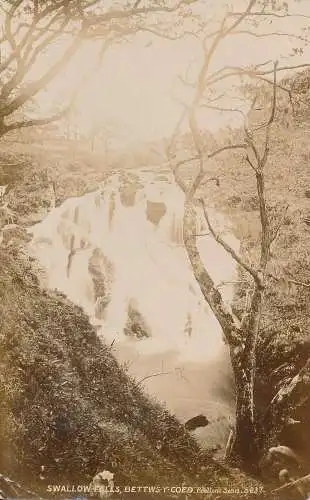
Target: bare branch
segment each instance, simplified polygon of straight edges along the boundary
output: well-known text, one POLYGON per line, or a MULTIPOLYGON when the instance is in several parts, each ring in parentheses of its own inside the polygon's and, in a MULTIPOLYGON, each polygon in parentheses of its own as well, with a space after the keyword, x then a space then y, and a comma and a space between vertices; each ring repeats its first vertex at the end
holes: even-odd
POLYGON ((289 38, 299 40, 297 41, 302 41, 307 43, 309 40, 306 38, 292 33, 278 32, 274 32, 258 33, 252 30, 247 30, 243 29, 243 30, 234 31, 231 35, 246 35, 251 36, 257 38, 281 37, 289 38))
MULTIPOLYGON (((244 280, 237 280, 233 281, 224 281, 220 282, 217 286, 217 289, 222 288, 226 286, 228 286, 238 284, 249 284, 249 282, 244 280)), ((207 235, 211 234, 211 232, 210 233, 206 233, 207 235)))
POLYGON ((171 6, 162 4, 161 5, 153 6, 140 7, 134 8, 121 10, 117 9, 113 10, 113 9, 103 14, 93 15, 88 18, 88 22, 90 27, 93 25, 95 26, 95 30, 88 34, 91 37, 97 37, 100 33, 100 23, 106 30, 106 23, 113 20, 129 19, 143 15, 154 13, 172 13, 177 11, 180 7, 184 5, 188 5, 195 2, 195 0, 179 0, 176 4, 171 6))
POLYGON ((17 0, 12 6, 10 10, 6 16, 4 25, 5 29, 5 34, 6 38, 10 45, 15 58, 17 59, 18 65, 22 65, 22 61, 20 51, 18 46, 12 33, 12 21, 14 17, 15 13, 23 2, 23 0, 17 0))
MULTIPOLYGON (((193 235, 196 237, 203 237, 208 236, 212 233, 209 232, 205 232, 207 233, 199 233, 193 235)), ((219 286, 216 287, 219 288, 219 286)))
POLYGON ((274 71, 273 69, 274 78, 272 83, 273 85, 273 95, 272 106, 270 116, 267 122, 260 125, 254 128, 253 131, 257 131, 263 128, 267 128, 267 142, 265 146, 265 152, 268 147, 269 135, 270 127, 274 120, 275 116, 276 108, 277 86, 277 69, 278 63, 277 60, 274 64, 274 71))
MULTIPOLYGON (((242 22, 245 18, 251 15, 251 11, 256 2, 256 0, 250 0, 248 6, 244 12, 237 15, 238 19, 231 25, 225 33, 225 37, 228 34, 232 33, 242 22)), ((229 14, 227 14, 227 17, 229 17, 229 14)))
POLYGON ((289 206, 290 205, 286 205, 286 206, 284 209, 284 213, 280 220, 272 230, 270 230, 270 244, 272 244, 277 237, 282 226, 283 226, 287 213, 289 206))
POLYGON ((245 159, 246 161, 249 165, 254 171, 256 174, 257 172, 258 171, 256 166, 254 164, 250 159, 248 155, 246 155, 245 159))
POLYGON ((93 68, 85 73, 77 84, 75 88, 67 105, 61 110, 55 113, 48 117, 32 119, 26 119, 19 121, 14 122, 8 125, 4 125, 1 131, 3 136, 11 131, 23 128, 34 126, 43 126, 53 122, 58 121, 67 116, 73 109, 80 91, 87 83, 87 81, 91 79, 92 73, 98 69, 98 64, 101 63, 104 56, 110 45, 109 41, 105 40, 102 44, 102 46, 98 54, 98 57, 94 64, 93 68))
POLYGON ((188 163, 199 160, 199 156, 197 155, 194 156, 189 158, 187 158, 178 162, 174 168, 174 170, 175 170, 188 163))
MULTIPOLYGON (((207 76, 212 58, 220 42, 235 30, 252 9, 256 2, 256 0, 250 0, 247 9, 239 16, 237 20, 227 27, 226 26, 227 17, 225 16, 222 21, 221 25, 212 42, 210 48, 205 47, 205 52, 204 61, 199 74, 195 95, 191 106, 188 111, 188 116, 189 124, 198 158, 200 164, 199 171, 187 195, 188 199, 194 196, 205 175, 204 168, 204 154, 203 147, 201 143, 200 131, 197 123, 196 112, 198 107, 201 106, 201 100, 207 84, 207 76)), ((221 148, 212 154, 208 155, 208 158, 211 158, 222 151, 234 148, 230 146, 221 148)))
POLYGON ((174 370, 170 370, 172 371, 162 372, 160 372, 154 373, 150 375, 146 376, 136 382, 139 384, 141 384, 145 381, 149 379, 154 378, 160 376, 173 374, 174 372, 174 370))
MULTIPOLYGON (((77 2, 76 8, 71 9, 71 2, 67 0, 56 0, 52 2, 33 2, 33 14, 20 21, 19 8, 23 4, 23 0, 16 0, 10 8, 6 10, 5 16, 3 42, 9 46, 11 52, 0 64, 0 73, 2 73, 4 82, 1 89, 0 102, 1 134, 14 129, 53 121, 62 116, 67 111, 64 110, 49 117, 35 120, 23 120, 6 126, 3 120, 19 109, 50 83, 76 54, 81 46, 84 40, 101 36, 106 40, 112 38, 118 40, 128 34, 143 30, 156 31, 159 36, 170 38, 175 38, 171 33, 162 32, 152 25, 146 26, 145 21, 148 14, 176 12, 182 6, 190 5, 196 0, 178 0, 174 3, 161 3, 145 2, 142 7, 140 0, 133 1, 133 7, 112 7, 98 14, 96 10, 88 10, 99 4, 101 0, 91 0, 84 2, 77 2), (71 34, 71 42, 61 55, 42 76, 34 80, 28 77, 32 75, 33 67, 44 50, 52 46, 55 41, 67 34, 71 34), (113 28, 114 23, 121 24, 119 32, 113 28), (134 23, 129 22, 134 19, 134 23)), ((183 29, 182 35, 190 33, 183 29)), ((176 32, 175 39, 180 36, 176 32)))
MULTIPOLYGON (((282 85, 278 83, 276 83, 277 88, 288 94, 291 106, 293 107, 292 94, 292 93, 291 89, 287 88, 282 85)), ((254 76, 250 74, 247 75, 263 82, 273 86, 275 83, 267 78, 257 75, 254 76)))
MULTIPOLYGON (((271 493, 276 493, 283 490, 300 485, 304 485, 302 484, 305 483, 307 484, 307 487, 310 480, 310 474, 307 475, 302 477, 300 477, 297 479, 289 482, 275 489, 271 490, 271 493)), ((300 493, 299 490, 298 493, 300 493)))
MULTIPOLYGON (((244 149, 248 146, 247 145, 246 143, 242 143, 238 144, 235 144, 222 146, 210 153, 203 153, 203 157, 210 159, 213 158, 223 152, 236 149, 244 149)), ((172 169, 174 172, 180 168, 182 166, 188 163, 196 161, 200 161, 201 155, 197 154, 197 155, 179 161, 172 169)), ((219 182, 217 177, 212 177, 212 180, 219 182)), ((193 194, 195 194, 196 190, 195 191, 193 194)))
MULTIPOLYGON (((310 283, 303 282, 298 280, 285 278, 285 281, 288 283, 307 288, 310 288, 310 283)), ((266 276, 272 279, 277 282, 281 282, 282 280, 282 278, 278 277, 273 274, 269 272, 265 274, 267 275, 266 276)))
POLYGON ((223 330, 225 336, 230 346, 239 346, 242 338, 242 333, 240 329, 240 323, 237 318, 233 315, 230 309, 225 303, 221 295, 217 289, 211 277, 205 268, 198 249, 196 239, 196 220, 197 216, 196 211, 191 200, 186 200, 185 204, 183 224, 184 238, 185 245, 192 267, 195 278, 200 287, 202 293, 206 301, 215 315, 223 330))
POLYGON ((210 220, 204 200, 200 197, 199 201, 202 207, 205 219, 207 223, 209 230, 213 237, 232 257, 236 262, 250 274, 255 281, 261 283, 259 273, 258 275, 257 271, 244 261, 226 241, 217 233, 216 233, 214 228, 210 220))
MULTIPOLYGON (((218 106, 213 105, 208 103, 204 103, 200 105, 202 106, 200 107, 221 112, 231 112, 240 114, 244 119, 246 116, 244 112, 242 110, 238 109, 229 108, 218 106)), ((223 94, 222 95, 223 97, 223 94)))
POLYGON ((270 252, 270 227, 268 214, 266 205, 265 194, 264 176, 263 172, 259 167, 256 173, 256 180, 257 190, 259 201, 260 216, 261 230, 261 241, 260 264, 261 270, 265 271, 267 264, 269 260, 270 252))
MULTIPOLYGON (((310 19, 310 16, 303 14, 297 14, 285 13, 281 14, 274 12, 267 12, 263 10, 261 11, 253 11, 247 15, 249 16, 247 17, 266 17, 287 18, 295 18, 293 17, 299 18, 310 19)), ((227 17, 237 17, 241 15, 243 13, 237 12, 229 12, 227 17)))
MULTIPOLYGON (((184 38, 188 36, 192 37, 197 38, 199 37, 199 33, 203 30, 201 29, 196 31, 188 30, 183 30, 182 29, 180 33, 170 33, 167 31, 161 30, 155 27, 145 26, 140 26, 139 29, 141 31, 146 32, 161 38, 171 40, 178 40, 182 38, 184 38)), ((185 80, 183 83, 186 84, 185 80)))
POLYGON ((84 38, 80 37, 76 37, 62 56, 42 77, 26 86, 22 93, 15 99, 11 102, 3 107, 0 111, 2 116, 8 116, 21 107, 32 97, 34 97, 37 93, 54 79, 61 70, 76 53, 82 44, 84 38))
POLYGON ((208 154, 207 157, 210 159, 225 151, 227 151, 237 149, 246 149, 247 145, 246 143, 241 143, 239 144, 235 144, 223 146, 208 154))
POLYGON ((32 119, 17 121, 13 123, 6 126, 4 132, 7 133, 18 129, 30 127, 35 126, 41 126, 49 124, 58 121, 66 116, 72 110, 73 104, 71 103, 60 111, 48 117, 42 118, 32 119))
MULTIPOLYGON (((262 79, 259 77, 270 75, 274 73, 274 68, 267 70, 262 71, 256 66, 252 68, 244 67, 230 66, 226 66, 213 73, 209 76, 207 81, 208 85, 214 84, 232 77, 240 76, 244 75, 253 78, 262 79)), ((310 63, 304 63, 302 64, 286 66, 277 66, 277 72, 287 71, 301 69, 310 68, 310 63)))

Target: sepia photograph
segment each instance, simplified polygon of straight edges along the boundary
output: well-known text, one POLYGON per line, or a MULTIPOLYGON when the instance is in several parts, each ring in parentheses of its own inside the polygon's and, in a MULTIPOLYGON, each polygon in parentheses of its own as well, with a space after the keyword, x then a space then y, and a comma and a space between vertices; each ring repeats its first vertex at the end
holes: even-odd
POLYGON ((0 0, 0 500, 310 500, 310 0, 0 0))

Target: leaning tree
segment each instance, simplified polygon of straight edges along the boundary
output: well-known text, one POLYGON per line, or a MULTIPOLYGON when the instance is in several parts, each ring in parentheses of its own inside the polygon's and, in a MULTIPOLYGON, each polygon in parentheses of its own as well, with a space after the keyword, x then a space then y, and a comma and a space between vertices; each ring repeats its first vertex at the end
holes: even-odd
MULTIPOLYGON (((224 66, 214 70, 213 64, 222 43, 238 35, 259 38, 270 38, 289 37, 299 44, 307 43, 305 32, 291 33, 281 30, 281 21, 296 18, 307 19, 306 14, 291 14, 287 2, 250 0, 244 10, 237 11, 228 7, 216 26, 213 17, 204 35, 202 62, 196 76, 190 81, 188 76, 180 80, 192 91, 190 103, 183 103, 184 110, 167 148, 167 154, 176 182, 186 195, 183 222, 184 244, 196 279, 203 295, 222 328, 229 349, 236 389, 236 425, 230 454, 246 469, 257 473, 260 459, 272 442, 272 436, 284 426, 290 416, 290 402, 303 384, 307 383, 310 372, 310 358, 295 376, 286 381, 270 402, 263 418, 258 411, 255 387, 257 374, 257 361, 258 343, 261 333, 261 320, 266 292, 271 282, 278 279, 270 270, 271 250, 283 223, 283 216, 270 211, 265 186, 265 173, 272 145, 272 134, 277 115, 278 95, 284 93, 292 103, 292 89, 279 81, 278 73, 285 70, 308 66, 308 64, 286 66, 277 61, 266 61, 248 66, 224 66), (210 162, 219 155, 240 150, 240 158, 252 171, 255 179, 260 221, 260 242, 257 261, 253 262, 244 255, 233 249, 216 228, 207 208, 203 189, 209 181, 219 182, 215 171, 210 177, 210 162), (203 262, 198 248, 197 219, 202 215, 209 234, 227 251, 238 266, 248 277, 248 288, 242 314, 237 315, 227 306, 219 288, 215 284, 203 262), (231 140, 215 149, 210 149, 210 141, 206 140, 206 128, 201 123, 202 112, 205 108, 229 113, 236 112, 243 117, 243 131, 240 139, 235 143, 231 140), (249 81, 270 86, 269 103, 265 108, 265 119, 257 123, 253 116, 258 97, 254 95, 248 109, 231 106, 232 98, 228 105, 223 83, 231 89, 237 79, 241 79, 244 89, 249 81), (188 125, 192 144, 188 157, 178 156, 178 141, 184 123, 188 125), (181 171, 185 165, 191 168, 191 181, 186 180, 181 171)), ((293 279, 296 285, 310 286, 293 279)))

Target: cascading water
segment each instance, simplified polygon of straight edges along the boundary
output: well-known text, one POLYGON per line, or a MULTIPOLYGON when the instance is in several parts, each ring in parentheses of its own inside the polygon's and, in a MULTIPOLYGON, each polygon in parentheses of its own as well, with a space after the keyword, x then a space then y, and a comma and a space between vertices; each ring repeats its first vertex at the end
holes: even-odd
MULTIPOLYGON (((131 373, 145 375, 145 370, 140 370, 142 357, 148 368, 157 366, 154 360, 167 363, 168 367, 203 365, 200 374, 209 366, 214 366, 223 359, 224 345, 220 326, 204 300, 194 276, 183 244, 182 231, 182 220, 184 205, 184 195, 173 182, 166 170, 154 169, 154 171, 140 169, 124 173, 113 173, 98 190, 78 198, 71 198, 55 209, 40 223, 30 228, 33 235, 31 250, 46 270, 48 286, 63 292, 75 303, 82 306, 98 329, 99 334, 108 342, 114 341, 120 357, 123 361, 129 358, 135 365, 131 373)), ((216 285, 235 280, 236 271, 233 261, 209 234, 198 236, 198 247, 205 265, 216 285)), ((224 238, 237 250, 238 242, 229 231, 223 218, 211 213, 224 238)), ((232 300, 232 285, 221 288, 228 303, 232 300)), ((197 234, 206 233, 202 216, 198 214, 197 234)), ((162 399, 168 397, 154 386, 152 392, 162 399)), ((178 382, 174 381, 172 391, 177 389, 178 382)), ((172 407, 178 413, 178 404, 172 407)))

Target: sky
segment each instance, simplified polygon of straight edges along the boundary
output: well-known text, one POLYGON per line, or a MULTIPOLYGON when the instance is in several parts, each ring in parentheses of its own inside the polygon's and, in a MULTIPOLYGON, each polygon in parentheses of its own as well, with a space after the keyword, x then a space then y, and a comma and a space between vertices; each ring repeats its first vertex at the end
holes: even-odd
MULTIPOLYGON (((189 100, 192 94, 179 80, 179 76, 184 76, 189 67, 198 68, 202 60, 201 40, 189 37, 176 41, 164 40, 146 33, 134 37, 131 42, 118 45, 109 49, 104 58, 102 65, 92 72, 92 77, 88 85, 80 96, 77 107, 77 119, 80 130, 87 130, 94 121, 112 122, 118 124, 120 140, 135 143, 142 141, 154 140, 171 134, 183 109, 179 101, 189 100)), ((292 64, 310 62, 310 48, 305 49, 303 56, 291 57, 292 49, 298 42, 282 36, 275 36, 268 38, 258 38, 247 35, 236 35, 221 43, 212 66, 213 71, 225 65, 239 65, 256 64, 271 59, 275 59, 292 64)), ((86 47, 79 55, 77 59, 49 90, 39 98, 43 111, 56 101, 61 101, 87 67, 92 67, 94 51, 93 47, 86 47)), ((297 34, 309 21, 299 18, 291 18, 287 20, 274 21, 267 26, 267 30, 286 32, 297 34)), ((203 118, 202 125, 212 131, 233 121, 232 115, 209 112, 203 118)), ((224 4, 222 0, 201 1, 202 8, 209 6, 209 12, 215 13, 224 4)), ((304 12, 310 14, 310 0, 294 1, 296 12, 304 12)), ((236 0, 233 8, 244 5, 244 0, 236 0)), ((259 32, 263 33, 266 29, 259 27, 259 32)))

